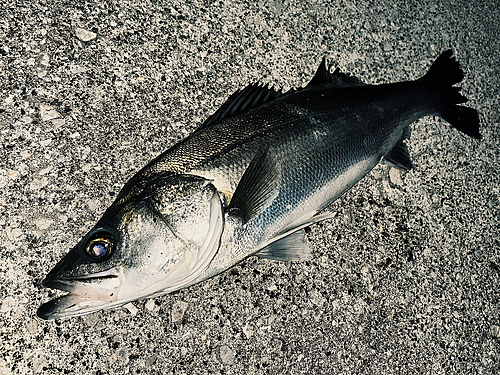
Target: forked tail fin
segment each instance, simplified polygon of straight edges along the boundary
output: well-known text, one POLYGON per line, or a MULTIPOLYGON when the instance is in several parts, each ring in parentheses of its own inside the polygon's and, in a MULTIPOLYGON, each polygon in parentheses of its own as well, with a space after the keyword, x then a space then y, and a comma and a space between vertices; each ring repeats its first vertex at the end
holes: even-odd
POLYGON ((460 94, 461 87, 453 87, 453 85, 462 81, 464 75, 458 63, 452 55, 452 50, 445 50, 435 61, 427 73, 421 79, 429 90, 429 94, 435 96, 437 114, 448 122, 458 130, 472 137, 479 139, 481 138, 479 131, 479 120, 478 113, 475 109, 457 105, 466 102, 469 100, 460 94))

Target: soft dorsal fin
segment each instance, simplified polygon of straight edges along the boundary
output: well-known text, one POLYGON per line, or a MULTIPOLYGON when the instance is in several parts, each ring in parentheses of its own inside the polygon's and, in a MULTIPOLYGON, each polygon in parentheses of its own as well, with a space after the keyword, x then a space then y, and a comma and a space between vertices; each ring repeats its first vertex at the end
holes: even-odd
POLYGON ((247 87, 232 94, 222 106, 201 125, 196 129, 199 130, 208 127, 210 124, 222 119, 234 116, 247 110, 257 107, 274 100, 286 94, 281 91, 283 90, 278 91, 268 85, 262 85, 255 83, 247 86, 247 87))
POLYGON ((365 85, 357 77, 346 74, 340 72, 339 67, 332 73, 330 73, 330 68, 327 64, 324 56, 314 76, 305 88, 321 84, 334 84, 340 86, 365 85))

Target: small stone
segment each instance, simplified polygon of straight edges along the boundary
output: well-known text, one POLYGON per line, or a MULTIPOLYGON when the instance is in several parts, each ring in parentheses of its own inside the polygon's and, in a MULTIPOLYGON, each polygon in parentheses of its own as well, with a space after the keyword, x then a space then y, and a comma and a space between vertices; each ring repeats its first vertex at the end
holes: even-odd
POLYGON ((87 201, 87 206, 90 211, 96 211, 96 210, 100 205, 100 201, 96 199, 91 199, 87 201))
POLYGON ((491 325, 490 328, 490 333, 492 337, 496 338, 500 338, 500 326, 496 325, 491 325))
POLYGON ((71 65, 70 68, 70 73, 73 74, 84 73, 88 71, 88 68, 77 65, 71 65))
POLYGON ((46 177, 42 177, 44 178, 33 180, 30 184, 30 189, 33 190, 38 190, 43 188, 48 185, 48 180, 46 177))
POLYGON ((36 334, 38 332, 38 328, 37 321, 35 320, 33 320, 28 323, 26 329, 27 327, 28 332, 32 334, 36 334))
POLYGON ((65 124, 65 119, 63 118, 56 118, 58 119, 54 119, 53 118, 52 123, 54 127, 54 130, 57 129, 65 124))
POLYGON ((321 307, 326 301, 326 300, 319 291, 315 290, 314 289, 311 293, 310 291, 310 301, 315 305, 321 307))
POLYGON ((400 186, 403 185, 403 181, 401 177, 400 172, 399 170, 395 168, 391 168, 389 172, 389 177, 392 184, 400 186))
POLYGON ((92 165, 91 163, 87 163, 82 166, 82 171, 87 172, 88 172, 92 169, 92 165))
POLYGON ((185 312, 187 309, 189 305, 188 303, 181 301, 175 302, 172 308, 172 322, 174 322, 181 321, 183 317, 185 312))
MULTIPOLYGON (((8 227, 4 230, 6 230, 6 234, 9 240, 13 241, 14 240, 22 236, 22 232, 21 229, 17 228, 14 228, 8 227)), ((7 299, 3 301, 5 302, 7 299)), ((2 304, 2 308, 3 310, 3 306, 2 304)))
POLYGON ((43 147, 46 147, 47 146, 51 143, 51 139, 50 138, 42 141, 40 141, 40 145, 43 147))
POLYGON ((43 104, 40 104, 40 115, 42 119, 42 121, 47 121, 61 117, 61 116, 52 106, 43 104))
POLYGON ((251 338, 254 333, 254 330, 252 326, 248 323, 246 323, 246 324, 243 328, 243 332, 245 335, 247 339, 251 338))
POLYGON ((40 170, 38 173, 40 175, 45 175, 49 173, 53 168, 52 166, 49 166, 45 168, 40 170))
POLYGON ((33 119, 29 116, 24 116, 20 118, 20 121, 26 124, 29 124, 33 122, 33 119))
POLYGON ((6 297, 3 301, 1 306, 0 311, 2 313, 8 312, 16 307, 17 307, 17 302, 14 298, 10 297, 6 297))
POLYGON ((222 363, 232 365, 235 363, 235 356, 233 352, 227 345, 223 345, 220 349, 220 356, 222 363))
POLYGON ((34 220, 35 225, 36 225, 39 230, 44 230, 49 228, 53 223, 53 221, 49 219, 45 218, 39 218, 34 220))
POLYGON ((41 65, 48 66, 50 61, 50 59, 48 55, 49 54, 44 54, 41 59, 40 62, 41 65))
POLYGON ((97 34, 93 32, 80 28, 75 28, 75 33, 77 37, 81 40, 85 42, 87 42, 96 38, 97 34))
POLYGON ((136 308, 131 302, 123 306, 134 316, 137 314, 138 310, 137 306, 136 308))
POLYGON ((13 180, 18 178, 19 176, 19 172, 15 170, 7 170, 7 175, 9 179, 13 180))
POLYGON ((146 303, 145 308, 149 311, 153 311, 154 307, 155 309, 155 304, 154 300, 150 300, 146 303))
POLYGON ((370 271, 368 266, 365 265, 361 270, 361 272, 365 277, 369 276, 370 271))
POLYGON ((145 364, 146 362, 146 367, 148 367, 152 366, 156 362, 157 356, 153 354, 150 353, 148 357, 146 359, 145 364))

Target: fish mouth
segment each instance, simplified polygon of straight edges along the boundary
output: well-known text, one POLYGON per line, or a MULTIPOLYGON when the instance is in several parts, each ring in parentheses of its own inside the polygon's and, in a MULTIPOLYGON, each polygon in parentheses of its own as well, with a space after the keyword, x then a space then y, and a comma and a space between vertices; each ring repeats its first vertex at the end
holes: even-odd
POLYGON ((89 314, 105 307, 117 306, 124 303, 117 300, 121 284, 121 273, 119 268, 114 268, 109 270, 84 276, 79 276, 68 278, 58 278, 48 277, 41 282, 44 287, 69 292, 67 294, 44 303, 37 309, 37 316, 45 320, 89 314))

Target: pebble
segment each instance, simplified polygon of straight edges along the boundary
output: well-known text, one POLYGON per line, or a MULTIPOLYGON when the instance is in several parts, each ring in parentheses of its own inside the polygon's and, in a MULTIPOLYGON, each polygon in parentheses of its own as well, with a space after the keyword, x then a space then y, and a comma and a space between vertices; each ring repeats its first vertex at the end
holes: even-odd
POLYGON ((29 184, 31 190, 38 190, 43 188, 48 185, 48 179, 45 177, 44 177, 40 179, 36 179, 31 182, 30 185, 29 184))
POLYGON ((490 328, 490 333, 492 337, 496 338, 500 338, 500 326, 496 325, 491 325, 490 328))
POLYGON ((29 333, 34 334, 36 334, 38 331, 38 325, 36 320, 31 320, 27 325, 26 327, 29 333))
POLYGON ((222 345, 220 349, 220 356, 222 363, 232 365, 235 363, 235 355, 231 349, 226 345, 222 345))
POLYGON ((40 114, 42 121, 47 121, 55 119, 61 117, 61 116, 52 106, 43 104, 40 104, 40 114))
POLYGON ((174 322, 181 321, 183 317, 185 312, 187 309, 189 305, 188 303, 182 301, 178 301, 177 303, 176 301, 172 307, 172 322, 174 322))
POLYGON ((254 333, 254 330, 252 326, 248 323, 246 323, 246 324, 243 328, 243 332, 245 335, 247 339, 251 338, 254 333))
POLYGON ((150 299, 152 300, 150 300, 146 303, 145 308, 149 311, 153 311, 154 307, 155 309, 155 304, 154 300, 150 299))
POLYGON ((138 310, 138 308, 133 305, 134 304, 130 302, 123 306, 134 316, 137 314, 138 310))
POLYGON ((96 211, 100 206, 100 202, 101 203, 98 199, 91 199, 87 201, 87 205, 88 209, 92 212, 96 211))
POLYGON ((403 185, 403 181, 399 170, 395 168, 391 168, 389 172, 389 177, 392 184, 400 186, 403 185))
MULTIPOLYGON (((4 230, 6 230, 6 234, 9 240, 13 241, 14 240, 22 236, 22 232, 21 229, 17 228, 14 228, 8 227, 4 230)), ((4 305, 2 305, 2 310, 0 310, 1 311, 3 311, 4 305)), ((6 300, 5 298, 4 303, 6 303, 7 299, 6 300)))
POLYGON ((17 179, 19 176, 19 172, 15 170, 8 170, 7 173, 7 177, 12 180, 17 179))
POLYGON ((37 173, 40 175, 45 175, 49 173, 53 168, 52 166, 48 166, 48 167, 42 169, 37 173))
POLYGON ((53 220, 52 220, 45 218, 39 218, 34 220, 35 225, 36 225, 39 230, 43 230, 47 229, 53 224, 53 220))
POLYGON ((77 65, 71 65, 70 68, 70 73, 75 74, 88 72, 88 68, 77 65))
POLYGON ((80 28, 75 28, 75 33, 79 40, 80 39, 82 41, 87 42, 96 38, 97 34, 93 32, 80 28))
POLYGON ((1 305, 0 312, 3 313, 8 312, 16 307, 17 307, 17 302, 14 298, 10 297, 6 297, 3 301, 1 305))

